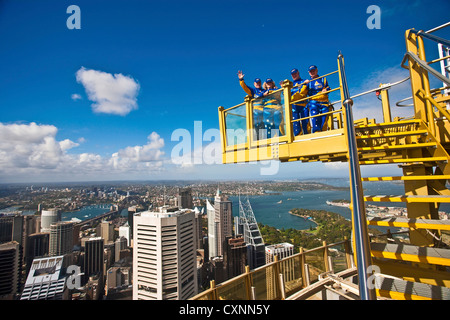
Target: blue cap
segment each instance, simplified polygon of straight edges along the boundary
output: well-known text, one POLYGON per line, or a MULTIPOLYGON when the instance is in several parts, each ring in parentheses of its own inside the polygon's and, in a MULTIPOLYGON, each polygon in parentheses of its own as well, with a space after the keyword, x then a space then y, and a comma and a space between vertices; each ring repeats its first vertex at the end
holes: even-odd
POLYGON ((257 78, 254 80, 254 82, 259 83, 261 82, 261 79, 257 78))
POLYGON ((267 78, 266 81, 266 83, 273 82, 273 80, 269 78, 267 78))
POLYGON ((311 65, 308 70, 309 71, 316 69, 317 69, 317 66, 313 65, 311 65))
POLYGON ((291 74, 297 73, 298 71, 299 70, 295 68, 291 70, 291 74))

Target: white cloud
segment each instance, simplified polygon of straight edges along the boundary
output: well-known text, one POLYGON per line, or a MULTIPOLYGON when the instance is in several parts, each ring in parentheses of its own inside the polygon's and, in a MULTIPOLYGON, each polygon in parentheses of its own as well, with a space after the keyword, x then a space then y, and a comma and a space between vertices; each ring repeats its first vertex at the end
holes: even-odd
POLYGON ((0 123, 0 166, 4 171, 14 167, 23 168, 56 168, 64 151, 79 145, 67 139, 58 143, 55 139, 57 128, 50 125, 37 125, 36 123, 24 124, 4 124, 0 123))
POLYGON ((89 100, 93 102, 92 107, 93 111, 97 113, 102 113, 119 115, 124 116, 134 110, 138 109, 137 101, 137 97, 140 87, 139 83, 131 77, 120 74, 112 74, 101 71, 89 69, 82 67, 76 72, 76 80, 84 86, 89 100))
POLYGON ((156 132, 152 132, 147 138, 149 142, 145 145, 141 146, 128 147, 124 149, 118 151, 117 156, 123 159, 127 159, 134 162, 147 162, 160 160, 164 154, 164 152, 160 150, 164 147, 164 141, 156 132))
POLYGON ((50 125, 39 125, 35 123, 25 124, 6 124, 0 123, 0 181, 56 181, 134 179, 148 178, 154 173, 163 171, 164 141, 156 132, 152 132, 148 137, 146 145, 123 148, 109 156, 104 156, 94 153, 78 153, 74 152, 68 153, 67 151, 76 147, 81 143, 85 142, 85 138, 79 138, 78 143, 67 139, 56 141, 57 127, 50 125))
POLYGON ((66 139, 64 140, 59 142, 60 147, 63 151, 71 149, 75 147, 79 146, 79 143, 76 143, 68 139, 66 139))
POLYGON ((82 99, 81 95, 77 94, 72 94, 71 97, 72 100, 77 101, 75 100, 80 100, 82 99))

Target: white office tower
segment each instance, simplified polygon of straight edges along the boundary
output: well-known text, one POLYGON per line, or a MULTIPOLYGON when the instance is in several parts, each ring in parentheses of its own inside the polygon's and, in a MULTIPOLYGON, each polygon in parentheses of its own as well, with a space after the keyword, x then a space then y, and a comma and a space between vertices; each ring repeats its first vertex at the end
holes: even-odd
POLYGON ((119 227, 119 237, 125 237, 127 240, 127 246, 131 246, 131 241, 130 243, 131 237, 130 227, 127 221, 125 224, 119 227))
POLYGON ((209 257, 216 257, 218 248, 216 238, 217 238, 218 228, 218 221, 216 221, 215 216, 215 209, 213 205, 207 200, 206 204, 207 212, 207 216, 208 226, 207 230, 208 234, 208 247, 209 257))
POLYGON ((56 256, 68 254, 72 253, 73 247, 73 228, 74 224, 71 222, 58 222, 50 226, 49 249, 49 256, 56 256))
POLYGON ((34 259, 29 273, 27 277, 23 291, 20 300, 68 300, 69 296, 66 284, 67 275, 63 266, 64 256, 55 256, 53 257, 49 257, 34 259))
POLYGON ((266 264, 273 262, 275 258, 273 257, 277 256, 279 260, 281 260, 285 258, 294 254, 294 245, 293 245, 289 243, 281 243, 279 244, 269 245, 265 247, 266 259, 266 264))
POLYGON ((42 210, 41 215, 41 232, 50 232, 50 226, 61 220, 61 214, 59 209, 54 208, 46 210, 42 210))
POLYGON ((147 211, 138 213, 134 217, 133 229, 134 239, 133 270, 133 300, 185 300, 197 294, 196 238, 195 217, 194 211, 187 209, 180 210, 163 207, 156 212, 147 211))
MULTIPOLYGON (((277 291, 276 278, 282 276, 284 283, 286 287, 290 287, 290 285, 297 282, 298 278, 296 275, 298 272, 298 267, 295 261, 291 259, 279 262, 278 274, 274 274, 274 273, 270 268, 266 269, 266 299, 271 300, 275 299, 277 295, 277 291)), ((269 264, 275 261, 275 257, 276 255, 279 261, 284 259, 294 254, 294 246, 289 243, 281 243, 279 244, 269 245, 265 247, 266 260, 266 264, 269 264)))
POLYGON ((214 200, 214 214, 213 212, 211 204, 207 201, 208 229, 209 257, 223 256, 223 244, 227 236, 232 236, 232 203, 227 196, 222 195, 220 190, 218 188, 216 196, 214 200))

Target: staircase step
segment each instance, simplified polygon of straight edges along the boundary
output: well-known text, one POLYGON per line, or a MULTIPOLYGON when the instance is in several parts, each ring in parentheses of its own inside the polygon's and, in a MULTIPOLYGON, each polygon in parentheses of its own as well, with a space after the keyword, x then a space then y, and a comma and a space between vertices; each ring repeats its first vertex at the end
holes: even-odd
POLYGON ((365 160, 358 162, 362 165, 380 164, 401 163, 425 162, 444 162, 448 161, 448 157, 428 157, 424 158, 420 158, 400 159, 396 159, 376 160, 365 160))
POLYGON ((412 119, 411 120, 399 121, 389 122, 381 123, 369 124, 356 127, 356 129, 367 128, 380 128, 380 129, 388 127, 395 127, 409 125, 415 124, 419 125, 422 121, 423 120, 412 119))
POLYGON ((408 181, 429 180, 448 180, 450 179, 450 175, 424 175, 422 176, 407 176, 385 177, 370 177, 362 178, 362 181, 365 182, 388 181, 408 181))
POLYGON ((392 132, 379 134, 375 134, 356 136, 357 141, 358 140, 372 139, 385 138, 398 137, 414 135, 425 135, 429 132, 426 130, 416 130, 416 131, 396 132, 392 132))
POLYGON ((368 147, 364 147, 358 148, 359 153, 360 152, 369 151, 374 151, 393 150, 404 149, 423 148, 436 147, 437 145, 436 143, 432 142, 428 143, 422 143, 410 144, 400 145, 384 146, 368 147))
POLYGON ((374 274, 374 283, 377 295, 398 300, 450 300, 450 288, 443 287, 427 284, 416 282, 412 282, 379 274, 374 274))
POLYGON ((446 230, 450 231, 450 220, 424 219, 412 219, 400 217, 368 217, 368 225, 404 228, 424 229, 435 230, 446 230))
POLYGON ((412 245, 404 244, 378 243, 370 243, 372 257, 414 262, 433 264, 437 265, 450 266, 450 250, 446 249, 426 247, 421 247, 412 245))
POLYGON ((416 203, 450 203, 450 197, 445 195, 372 195, 374 196, 368 195, 370 196, 364 196, 364 201, 383 202, 395 202, 416 203))

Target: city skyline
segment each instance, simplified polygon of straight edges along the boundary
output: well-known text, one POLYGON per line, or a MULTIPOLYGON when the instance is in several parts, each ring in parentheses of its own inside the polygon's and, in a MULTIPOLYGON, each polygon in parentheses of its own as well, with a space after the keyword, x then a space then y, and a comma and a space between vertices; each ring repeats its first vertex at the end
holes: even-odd
MULTIPOLYGON (((255 77, 272 78, 277 82, 290 78, 289 71, 294 67, 298 68, 302 78, 306 78, 308 65, 316 64, 322 74, 336 70, 337 53, 340 49, 346 58, 346 68, 351 95, 375 88, 381 83, 394 82, 407 77, 408 73, 399 66, 405 52, 404 31, 412 27, 427 30, 446 22, 449 2, 439 0, 432 8, 424 1, 371 2, 367 1, 348 1, 345 6, 331 1, 323 3, 325 10, 312 4, 284 0, 275 4, 266 1, 248 2, 229 1, 225 3, 207 1, 171 2, 111 1, 107 4, 85 1, 67 2, 3 1, 0 5, 0 39, 5 46, 0 55, 0 66, 5 76, 0 79, 2 115, 0 119, 0 183, 143 180, 237 179, 241 180, 328 177, 347 177, 347 163, 277 164, 273 175, 261 176, 261 169, 275 164, 221 165, 217 110, 218 106, 231 107, 242 102, 245 95, 238 83, 237 70, 243 70, 249 85, 255 77), (367 24, 371 14, 366 11, 371 4, 381 8, 380 29, 370 29, 367 24), (67 27, 73 14, 68 8, 75 4, 80 10, 80 29, 67 27)), ((374 94, 355 100, 355 119, 366 117, 381 117, 380 103, 374 94)), ((391 91, 391 100, 396 101, 412 95, 407 83, 391 91)), ((408 108, 395 108, 393 117, 409 113, 408 108)), ((449 30, 441 30, 437 34, 447 38, 449 30)), ((361 171, 377 171, 376 165, 361 171)), ((337 79, 330 77, 330 83, 337 84, 337 79)))

